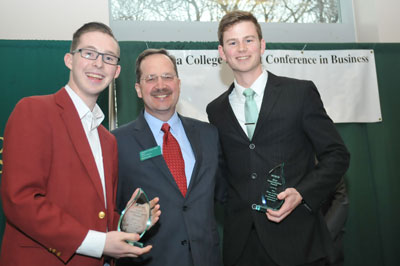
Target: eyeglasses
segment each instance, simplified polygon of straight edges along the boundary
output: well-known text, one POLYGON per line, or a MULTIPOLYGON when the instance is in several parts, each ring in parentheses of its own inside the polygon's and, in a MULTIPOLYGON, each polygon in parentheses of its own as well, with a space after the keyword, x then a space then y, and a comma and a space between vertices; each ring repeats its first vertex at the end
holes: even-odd
POLYGON ((91 49, 81 48, 82 49, 78 49, 71 52, 71 54, 74 54, 78 52, 80 53, 81 57, 90 60, 97 60, 98 56, 101 55, 102 57, 102 61, 107 64, 113 65, 117 65, 120 60, 120 58, 110 54, 102 53, 96 51, 91 49))
POLYGON ((157 82, 159 77, 165 82, 169 82, 173 81, 176 76, 176 75, 168 73, 163 73, 165 74, 161 74, 160 76, 152 74, 147 76, 143 78, 141 78, 141 80, 145 80, 145 82, 151 84, 155 84, 157 82))

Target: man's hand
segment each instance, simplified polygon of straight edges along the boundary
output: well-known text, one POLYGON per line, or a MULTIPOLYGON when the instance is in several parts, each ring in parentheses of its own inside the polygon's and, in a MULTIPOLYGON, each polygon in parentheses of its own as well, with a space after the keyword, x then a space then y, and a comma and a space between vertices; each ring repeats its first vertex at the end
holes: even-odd
POLYGON ((159 220, 159 216, 161 215, 160 205, 158 204, 159 198, 157 197, 150 201, 151 215, 151 224, 150 228, 159 220))
MULTIPOLYGON (((159 199, 157 196, 150 201, 151 217, 151 224, 149 228, 146 230, 148 230, 159 220, 159 216, 161 215, 160 205, 158 204, 159 200, 159 199)), ((132 195, 126 206, 129 206, 134 200, 139 192, 139 188, 137 188, 132 195)))
POLYGON ((278 223, 282 221, 284 219, 301 203, 302 199, 302 197, 298 191, 294 188, 287 188, 286 190, 278 194, 277 198, 281 200, 285 200, 285 201, 279 210, 276 210, 276 211, 268 209, 266 215, 269 220, 278 223))
POLYGON ((138 234, 132 233, 128 233, 115 231, 111 231, 106 233, 106 241, 104 249, 103 254, 117 259, 124 257, 137 257, 143 254, 147 253, 151 250, 152 246, 150 245, 143 248, 136 247, 131 245, 126 242, 127 240, 137 242, 140 238, 138 234))

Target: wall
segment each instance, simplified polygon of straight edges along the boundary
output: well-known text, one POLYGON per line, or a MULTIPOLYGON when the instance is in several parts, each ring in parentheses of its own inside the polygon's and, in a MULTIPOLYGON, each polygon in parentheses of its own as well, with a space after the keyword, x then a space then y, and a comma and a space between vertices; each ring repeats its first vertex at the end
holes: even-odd
POLYGON ((398 30, 398 26, 400 23, 400 18, 397 13, 400 8, 400 1, 396 0, 353 0, 354 8, 354 12, 357 42, 400 42, 400 35, 398 30))
POLYGON ((54 40, 71 40, 73 32, 86 22, 93 21, 98 21, 109 25, 109 19, 108 0, 16 0, 0 0, 0 39, 25 39, 54 40))

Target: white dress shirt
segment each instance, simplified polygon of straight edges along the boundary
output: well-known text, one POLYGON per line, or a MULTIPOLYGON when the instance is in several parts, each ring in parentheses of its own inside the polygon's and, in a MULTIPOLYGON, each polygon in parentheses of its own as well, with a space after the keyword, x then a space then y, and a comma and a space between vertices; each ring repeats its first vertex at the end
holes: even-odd
MULTIPOLYGON (((78 113, 82 123, 82 125, 86 135, 99 172, 105 201, 106 202, 105 182, 102 153, 100 141, 97 128, 104 119, 104 115, 99 106, 96 104, 92 112, 89 108, 79 96, 66 84, 65 88, 73 103, 78 113)), ((106 236, 104 232, 89 230, 81 245, 77 250, 76 253, 88 256, 99 258, 102 256, 105 244, 106 236)))
MULTIPOLYGON (((237 83, 236 78, 234 81, 234 88, 229 96, 229 101, 236 117, 244 132, 248 135, 245 123, 245 114, 244 110, 245 102, 245 97, 243 93, 246 88, 243 87, 237 83)), ((250 87, 255 92, 254 99, 256 103, 258 112, 259 114, 261 107, 263 98, 266 84, 268 80, 268 71, 263 70, 262 74, 256 79, 250 87)))

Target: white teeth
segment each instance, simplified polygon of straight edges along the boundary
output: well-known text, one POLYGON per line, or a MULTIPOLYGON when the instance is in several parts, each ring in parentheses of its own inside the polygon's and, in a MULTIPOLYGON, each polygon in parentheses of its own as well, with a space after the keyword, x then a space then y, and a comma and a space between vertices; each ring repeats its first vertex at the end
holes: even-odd
POLYGON ((239 60, 241 60, 249 58, 250 57, 247 56, 243 57, 238 57, 239 60))
POLYGON ((166 95, 158 95, 154 97, 158 98, 164 98, 168 96, 166 95))
POLYGON ((91 73, 87 73, 87 76, 89 77, 98 78, 96 79, 101 79, 104 77, 102 75, 91 73))

